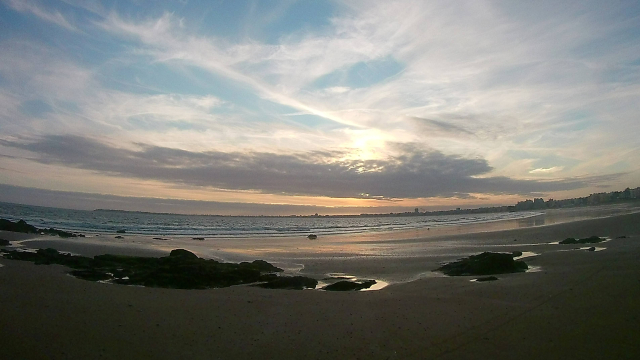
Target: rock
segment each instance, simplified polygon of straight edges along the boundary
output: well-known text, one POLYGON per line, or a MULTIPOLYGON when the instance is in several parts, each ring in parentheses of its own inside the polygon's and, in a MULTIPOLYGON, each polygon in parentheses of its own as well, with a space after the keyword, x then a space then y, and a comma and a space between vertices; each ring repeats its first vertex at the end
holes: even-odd
MULTIPOLYGON (((284 271, 262 260, 237 264, 233 263, 222 263, 215 260, 199 258, 191 252, 183 249, 172 250, 169 256, 158 258, 115 255, 106 254, 96 256, 92 258, 61 253, 54 249, 40 249, 34 253, 25 251, 0 249, 4 257, 9 259, 31 261, 37 264, 58 264, 67 266, 74 270, 70 274, 86 280, 109 280, 116 284, 139 285, 154 287, 189 289, 199 289, 223 287, 260 282, 268 282, 279 278, 273 273, 284 271)), ((304 286, 310 286, 311 282, 307 279, 304 286)))
POLYGON ((484 277, 476 278, 475 281, 479 282, 494 281, 498 280, 498 278, 494 276, 486 276, 488 277, 484 277))
POLYGON ((520 251, 513 251, 512 254, 513 257, 519 257, 523 255, 524 254, 520 251))
POLYGON ((206 239, 203 237, 193 237, 192 240, 196 240, 203 241, 206 239))
POLYGON ((596 250, 596 248, 594 247, 590 247, 586 250, 589 251, 591 251, 592 252, 596 250))
POLYGON ((311 234, 306 237, 310 240, 315 240, 317 239, 317 235, 313 234, 311 234))
POLYGON ((57 235, 63 238, 77 237, 79 235, 73 234, 75 233, 67 232, 65 231, 52 228, 47 228, 49 229, 42 229, 41 232, 42 233, 53 235, 57 235))
POLYGON ((53 235, 57 235, 64 238, 73 237, 77 237, 77 235, 73 233, 60 230, 52 228, 44 229, 38 229, 35 227, 26 223, 24 220, 20 220, 15 223, 5 219, 0 219, 0 230, 4 230, 9 231, 27 233, 40 233, 41 235, 48 234, 53 235))
POLYGON ((317 285, 318 281, 312 278, 305 277, 301 276, 276 276, 271 278, 271 280, 261 284, 255 286, 272 289, 290 289, 301 290, 306 288, 309 289, 314 289, 317 285))
POLYGON ((124 239, 124 237, 122 236, 118 236, 120 235, 114 237, 117 239, 124 239))
POLYGON ((169 256, 172 257, 179 257, 187 259, 198 259, 197 255, 187 250, 183 249, 175 249, 171 251, 169 256))
POLYGON ((254 260, 254 261, 250 263, 246 262, 241 262, 239 265, 255 269, 262 272, 282 272, 283 270, 279 268, 274 266, 266 261, 262 260, 254 260))
POLYGON ((107 273, 92 269, 87 270, 74 270, 69 273, 74 276, 85 280, 94 281, 103 281, 112 279, 112 276, 107 273))
POLYGON ((5 219, 0 219, 0 230, 25 233, 38 233, 38 229, 31 225, 27 224, 24 220, 20 220, 15 223, 5 219))
POLYGON ((620 236, 616 237, 616 239, 624 239, 628 237, 625 235, 620 236))
POLYGON ((559 244, 577 244, 594 243, 598 243, 603 241, 606 240, 597 236, 591 236, 591 237, 579 239, 572 238, 568 238, 559 242, 559 244))
POLYGON ((117 230, 116 233, 126 233, 126 230, 124 229, 119 229, 121 230, 117 230))
POLYGON ((327 285, 323 289, 327 291, 357 291, 363 289, 369 288, 375 284, 376 284, 376 280, 367 280, 361 282, 343 281, 339 281, 333 284, 327 285))
POLYGON ((0 246, 9 246, 11 245, 10 241, 4 239, 0 239, 0 246))
POLYGON ((452 276, 481 275, 488 275, 521 272, 525 271, 529 268, 526 263, 522 261, 513 259, 513 254, 509 253, 499 253, 485 252, 480 254, 470 256, 444 265, 433 271, 440 271, 447 275, 452 276))

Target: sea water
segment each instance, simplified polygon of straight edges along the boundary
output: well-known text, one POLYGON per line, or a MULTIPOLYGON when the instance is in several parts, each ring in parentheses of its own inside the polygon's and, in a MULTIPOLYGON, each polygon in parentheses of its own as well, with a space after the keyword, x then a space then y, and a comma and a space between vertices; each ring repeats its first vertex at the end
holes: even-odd
POLYGON ((437 227, 492 222, 496 221, 528 218, 538 216, 541 212, 529 211, 521 212, 480 214, 399 216, 311 217, 228 216, 168 214, 106 210, 76 210, 5 203, 0 203, 0 218, 16 221, 21 219, 39 228, 52 228, 83 233, 113 233, 119 230, 124 230, 129 234, 168 236, 185 236, 215 238, 220 237, 235 237, 239 238, 305 236, 310 233, 321 235, 352 234, 437 227))

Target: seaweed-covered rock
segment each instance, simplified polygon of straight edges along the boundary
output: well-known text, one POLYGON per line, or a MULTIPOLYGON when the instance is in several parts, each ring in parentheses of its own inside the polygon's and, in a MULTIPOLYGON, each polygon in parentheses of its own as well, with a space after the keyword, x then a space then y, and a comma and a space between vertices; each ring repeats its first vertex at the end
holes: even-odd
POLYGON ((476 278, 475 281, 477 282, 481 282, 494 281, 498 280, 498 278, 494 276, 487 276, 485 277, 476 278))
POLYGON ((11 245, 10 241, 4 239, 0 239, 0 246, 9 246, 11 245))
POLYGON ((192 240, 204 241, 206 239, 203 237, 193 237, 192 240))
POLYGON ((559 244, 579 244, 594 243, 598 243, 603 241, 606 239, 595 236, 591 236, 591 237, 579 239, 571 238, 566 238, 566 239, 559 242, 559 244))
POLYGON ((433 271, 440 271, 447 275, 452 276, 481 275, 489 275, 520 272, 526 271, 528 267, 526 263, 522 261, 513 259, 513 254, 507 253, 499 253, 486 252, 476 255, 472 255, 467 258, 460 259, 456 261, 448 263, 433 271))
POLYGON ((306 288, 309 289, 314 289, 317 285, 318 281, 316 279, 300 276, 274 276, 268 281, 264 283, 258 284, 255 286, 272 289, 290 289, 301 290, 306 288))
POLYGON ((315 240, 319 237, 318 236, 314 234, 311 234, 306 237, 310 240, 315 240))
POLYGON ((355 291, 369 288, 377 283, 375 280, 366 280, 361 282, 345 281, 339 281, 335 283, 326 286, 322 289, 329 291, 355 291))

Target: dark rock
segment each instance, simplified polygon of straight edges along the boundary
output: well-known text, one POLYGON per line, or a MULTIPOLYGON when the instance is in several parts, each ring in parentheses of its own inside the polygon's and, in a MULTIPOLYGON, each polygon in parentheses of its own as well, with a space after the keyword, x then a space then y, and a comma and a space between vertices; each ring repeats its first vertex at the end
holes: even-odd
POLYGON ((187 259, 198 259, 197 255, 187 250, 183 249, 175 249, 171 251, 169 256, 172 257, 179 257, 187 259))
POLYGON ((74 270, 69 273, 74 276, 85 280, 94 281, 103 281, 112 279, 112 276, 107 273, 100 271, 92 269, 86 270, 74 270))
POLYGON ((192 240, 196 240, 203 241, 206 239, 203 237, 193 237, 192 240))
POLYGON ((322 289, 329 291, 355 291, 369 288, 375 284, 376 284, 376 280, 368 280, 361 282, 343 281, 339 281, 333 284, 327 285, 322 289))
POLYGON ((63 238, 77 237, 77 235, 73 233, 60 230, 52 228, 47 228, 49 229, 42 229, 39 231, 45 234, 56 235, 57 235, 63 238))
POLYGON ((241 262, 239 265, 247 268, 251 268, 257 270, 261 272, 270 272, 268 273, 277 272, 282 272, 283 270, 279 268, 274 266, 266 261, 262 260, 254 260, 254 261, 250 263, 246 262, 241 262))
POLYGON ((11 245, 10 241, 4 239, 0 239, 0 246, 9 246, 11 245))
POLYGON ((520 251, 513 251, 512 254, 513 257, 519 257, 523 255, 524 254, 520 251))
POLYGON ((317 285, 318 281, 312 278, 305 277, 301 276, 276 276, 271 278, 271 280, 261 284, 255 286, 272 289, 290 289, 301 290, 306 288, 310 289, 314 289, 317 285))
POLYGON ((594 247, 589 247, 589 248, 585 250, 590 251, 592 252, 596 250, 596 248, 594 247))
POLYGON ((624 239, 628 237, 625 235, 620 236, 616 237, 616 239, 624 239))
POLYGON ((155 237, 151 239, 156 240, 160 240, 165 241, 170 239, 158 237, 155 237))
POLYGON ((41 249, 35 252, 0 249, 4 257, 9 259, 31 261, 37 264, 58 264, 67 266, 73 269, 72 274, 87 280, 110 280, 116 284, 137 285, 156 287, 191 289, 199 289, 223 287, 260 282, 268 282, 278 278, 274 273, 283 271, 265 261, 259 260, 237 264, 231 263, 222 263, 214 260, 198 258, 195 254, 183 249, 178 249, 171 251, 170 255, 160 258, 114 255, 99 255, 92 258, 61 253, 54 249, 41 249))
POLYGON ((317 235, 313 234, 309 234, 307 238, 310 240, 314 240, 317 239, 317 235))
POLYGON ((124 237, 119 235, 114 237, 117 239, 124 239, 124 237))
POLYGON ((0 230, 25 233, 39 233, 38 229, 31 225, 27 224, 24 220, 20 220, 15 223, 5 219, 0 219, 0 230))
POLYGON ((577 244, 594 243, 598 243, 603 241, 606 240, 597 236, 591 236, 591 237, 579 239, 572 238, 568 238, 559 242, 559 244, 577 244))
POLYGON ((73 233, 60 230, 52 228, 44 229, 38 229, 35 227, 26 223, 24 220, 20 220, 15 223, 5 219, 0 219, 0 230, 4 230, 9 231, 27 233, 37 233, 55 235, 65 238, 74 237, 79 236, 73 233))
POLYGON ((484 277, 476 278, 475 281, 479 282, 494 281, 498 280, 498 278, 494 276, 486 276, 488 277, 484 277))
POLYGON ((433 271, 440 271, 447 275, 452 276, 481 275, 488 275, 521 272, 525 271, 529 268, 525 262, 513 259, 513 254, 507 253, 499 253, 485 252, 480 254, 471 256, 444 265, 433 271))
POLYGON ((121 230, 117 230, 116 233, 126 233, 126 230, 124 229, 119 229, 121 230))

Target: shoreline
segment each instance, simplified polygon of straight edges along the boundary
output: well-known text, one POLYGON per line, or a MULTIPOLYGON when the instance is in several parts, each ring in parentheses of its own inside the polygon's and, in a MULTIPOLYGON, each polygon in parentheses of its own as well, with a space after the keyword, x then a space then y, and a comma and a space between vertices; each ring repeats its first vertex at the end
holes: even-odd
MULTIPOLYGON (((0 268, 0 326, 5 330, 0 345, 7 358, 36 359, 134 358, 253 359, 310 358, 317 359, 353 358, 388 359, 470 359, 475 358, 518 359, 563 358, 598 359, 607 358, 634 359, 640 356, 640 296, 638 259, 640 255, 640 213, 601 219, 522 229, 429 238, 430 243, 452 242, 451 247, 470 245, 459 250, 401 258, 383 256, 352 259, 334 259, 331 265, 351 274, 366 268, 383 272, 397 267, 430 272, 441 259, 450 260, 461 254, 483 249, 534 247, 539 255, 525 259, 527 264, 541 268, 538 272, 498 275, 499 280, 484 283, 468 281, 474 277, 424 277, 408 282, 393 284, 379 291, 339 293, 259 289, 245 286, 204 290, 184 290, 132 287, 94 283, 66 276, 64 268, 0 259, 4 267, 0 268), (570 236, 583 237, 596 234, 615 238, 601 245, 607 250, 592 252, 572 249, 579 246, 547 244, 570 236)), ((416 245, 426 240, 414 239, 416 245)))

